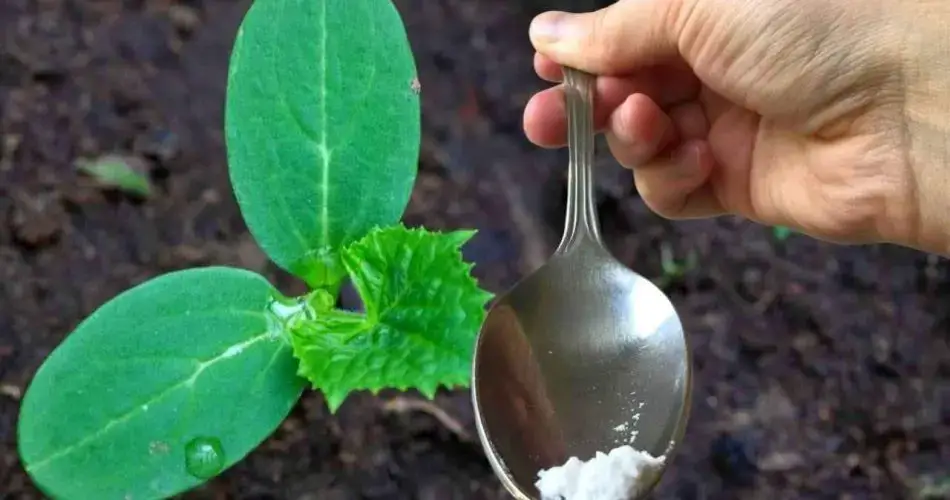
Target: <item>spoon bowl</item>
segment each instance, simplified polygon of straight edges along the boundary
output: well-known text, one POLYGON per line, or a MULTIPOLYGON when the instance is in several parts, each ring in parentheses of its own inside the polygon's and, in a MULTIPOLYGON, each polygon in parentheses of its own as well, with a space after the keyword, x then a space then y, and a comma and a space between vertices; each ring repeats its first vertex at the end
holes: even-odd
MULTIPOLYGON (((497 300, 489 312, 478 339, 473 369, 473 399, 479 436, 495 472, 509 492, 518 500, 532 500, 540 497, 534 484, 540 470, 561 465, 573 455, 583 460, 626 444, 655 456, 666 455, 668 463, 686 428, 691 386, 690 354, 680 319, 668 298, 653 283, 619 263, 601 243, 593 200, 592 76, 565 68, 565 91, 568 109, 570 162, 567 218, 563 240, 550 261, 497 300)), ((653 489, 661 474, 657 474, 646 490, 653 489)))

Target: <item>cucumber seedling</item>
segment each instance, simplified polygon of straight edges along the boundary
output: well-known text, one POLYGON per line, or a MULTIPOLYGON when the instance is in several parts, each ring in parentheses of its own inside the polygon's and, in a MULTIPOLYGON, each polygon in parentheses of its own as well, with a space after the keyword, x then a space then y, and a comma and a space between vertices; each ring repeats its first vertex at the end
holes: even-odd
POLYGON ((264 277, 243 269, 214 267, 176 271, 140 284, 110 300, 78 325, 41 365, 24 397, 17 428, 21 461, 38 487, 55 499, 137 500, 169 497, 200 485, 245 457, 281 424, 308 385, 322 392, 331 411, 335 411, 351 391, 414 388, 431 398, 440 387, 468 386, 475 339, 491 295, 480 288, 460 250, 475 231, 437 232, 403 226, 400 221, 415 181, 421 134, 419 90, 415 64, 402 19, 390 0, 255 0, 235 37, 228 74, 225 125, 230 180, 241 211, 253 237, 276 264, 305 281, 311 291, 300 297, 284 297, 264 277), (349 280, 361 297, 365 311, 357 313, 334 308, 343 281, 349 280))

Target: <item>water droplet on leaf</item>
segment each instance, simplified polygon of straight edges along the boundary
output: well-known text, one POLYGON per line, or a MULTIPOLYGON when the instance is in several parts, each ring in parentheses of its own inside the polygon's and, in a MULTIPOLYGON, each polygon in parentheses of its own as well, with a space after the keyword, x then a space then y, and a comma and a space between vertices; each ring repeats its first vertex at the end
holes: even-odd
POLYGON ((185 457, 186 469, 189 474, 200 479, 209 479, 221 472, 225 464, 225 457, 223 447, 219 439, 214 437, 198 437, 188 442, 185 447, 185 457))

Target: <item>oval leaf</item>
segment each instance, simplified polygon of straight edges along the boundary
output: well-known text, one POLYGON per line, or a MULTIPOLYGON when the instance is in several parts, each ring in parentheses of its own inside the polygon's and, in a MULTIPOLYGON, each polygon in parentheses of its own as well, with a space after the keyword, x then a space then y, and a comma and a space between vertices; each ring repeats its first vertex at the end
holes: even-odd
POLYGON ((373 226, 387 226, 398 222, 407 205, 415 178, 421 131, 415 64, 405 30, 398 12, 390 0, 255 0, 238 33, 230 63, 226 112, 226 134, 231 180, 244 217, 254 237, 274 262, 316 287, 338 284, 345 274, 338 258, 343 245, 365 235, 373 226))
POLYGON ((38 371, 23 400, 18 429, 20 454, 26 469, 41 489, 54 498, 139 499, 165 498, 202 483, 211 475, 232 465, 263 441, 284 419, 301 394, 303 383, 296 375, 297 366, 278 317, 270 312, 277 293, 265 279, 249 271, 216 267, 169 273, 123 293, 94 312, 57 348, 38 371))

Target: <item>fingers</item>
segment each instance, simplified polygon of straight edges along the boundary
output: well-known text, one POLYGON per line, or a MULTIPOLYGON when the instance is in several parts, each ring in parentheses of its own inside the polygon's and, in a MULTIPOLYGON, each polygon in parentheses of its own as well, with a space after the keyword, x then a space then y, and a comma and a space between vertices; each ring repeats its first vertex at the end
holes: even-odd
POLYGON ((716 162, 707 141, 709 128, 699 103, 694 102, 675 107, 667 114, 654 102, 645 95, 635 94, 626 99, 609 118, 606 137, 612 154, 624 166, 633 170, 635 183, 645 203, 656 213, 669 218, 704 217, 722 213, 722 207, 708 183, 716 162))
MULTIPOLYGON (((701 84, 689 65, 681 61, 672 62, 644 67, 618 75, 599 76, 600 80, 627 79, 638 81, 642 85, 648 86, 649 90, 640 89, 662 104, 667 104, 693 98, 700 92, 701 84)), ((560 83, 563 79, 563 66, 552 59, 536 51, 533 62, 534 68, 539 77, 546 81, 553 83, 560 83)))
MULTIPOLYGON (((524 119, 524 130, 530 141, 537 145, 550 148, 561 147, 566 144, 567 125, 563 89, 560 85, 537 93, 526 105, 524 119)), ((636 81, 613 78, 611 79, 598 79, 595 90, 594 128, 598 131, 602 130, 614 109, 629 95, 643 85, 636 81)))
POLYGON ((674 124, 670 117, 660 109, 656 103, 643 94, 635 94, 627 98, 622 105, 618 107, 610 117, 608 130, 606 134, 607 143, 615 159, 624 167, 632 169, 650 160, 666 147, 677 139, 677 135, 674 124))
MULTIPOLYGON (((531 142, 543 147, 554 148, 566 145, 567 125, 563 89, 560 85, 540 92, 531 98, 525 109, 524 122, 525 132, 531 142)), ((601 78, 596 83, 595 91, 594 128, 599 132, 603 130, 611 113, 632 93, 652 91, 649 84, 635 79, 601 78)))
MULTIPOLYGON (((536 145, 546 148, 557 148, 566 145, 566 121, 565 106, 562 96, 563 92, 560 86, 537 94, 528 102, 525 109, 523 127, 527 138, 536 145)), ((595 107, 594 114, 594 128, 599 131, 603 126, 605 115, 610 113, 602 103, 595 107)))
MULTIPOLYGON (((606 130, 609 147, 620 163, 633 170, 635 183, 645 203, 655 212, 669 218, 704 217, 724 213, 712 181, 712 173, 717 169, 715 157, 708 141, 710 123, 702 106, 696 102, 699 85, 695 77, 687 70, 679 52, 680 32, 701 3, 694 0, 620 0, 611 6, 589 13, 547 12, 535 18, 530 29, 531 41, 538 53, 534 60, 535 70, 541 78, 551 82, 561 82, 561 66, 569 66, 599 75, 595 127, 606 130), (602 94, 601 82, 623 75, 639 75, 626 80, 636 80, 640 84, 622 95, 602 94), (656 68, 673 63, 679 66, 672 69, 680 75, 656 77, 656 68), (653 78, 641 76, 649 73, 646 68, 652 69, 653 78)), ((557 87, 539 94, 529 103, 525 116, 525 131, 532 141, 549 147, 563 145, 566 128, 562 95, 557 87)))
POLYGON ((536 51, 533 62, 535 71, 541 79, 553 83, 560 83, 563 78, 563 73, 562 66, 551 59, 536 51))
POLYGON ((708 217, 723 214, 724 210, 709 181, 711 175, 715 168, 716 163, 708 143, 703 140, 693 139, 680 144, 671 154, 657 156, 653 160, 634 168, 634 181, 637 189, 645 204, 658 215, 672 219, 708 217))
POLYGON ((620 74, 644 66, 675 58, 678 54, 679 24, 676 20, 680 13, 688 12, 693 0, 622 0, 595 12, 575 14, 555 11, 542 13, 532 21, 529 32, 532 43, 537 50, 559 64, 573 67, 597 74, 620 74))
POLYGON ((684 140, 693 139, 705 139, 709 133, 710 127, 705 113, 701 105, 697 102, 693 101, 675 106, 669 110, 669 114, 670 118, 675 125, 680 137, 684 140))
MULTIPOLYGON (((596 85, 594 120, 594 126, 598 132, 603 130, 611 113, 631 95, 642 94, 662 106, 669 106, 698 96, 700 85, 698 79, 687 70, 676 67, 657 67, 626 77, 598 77, 596 85)), ((564 146, 566 142, 567 125, 564 105, 563 89, 559 86, 538 93, 527 104, 524 117, 524 130, 530 141, 540 146, 551 148, 564 146)), ((541 76, 552 80, 560 77, 561 67, 542 56, 535 59, 535 66, 541 76)))

